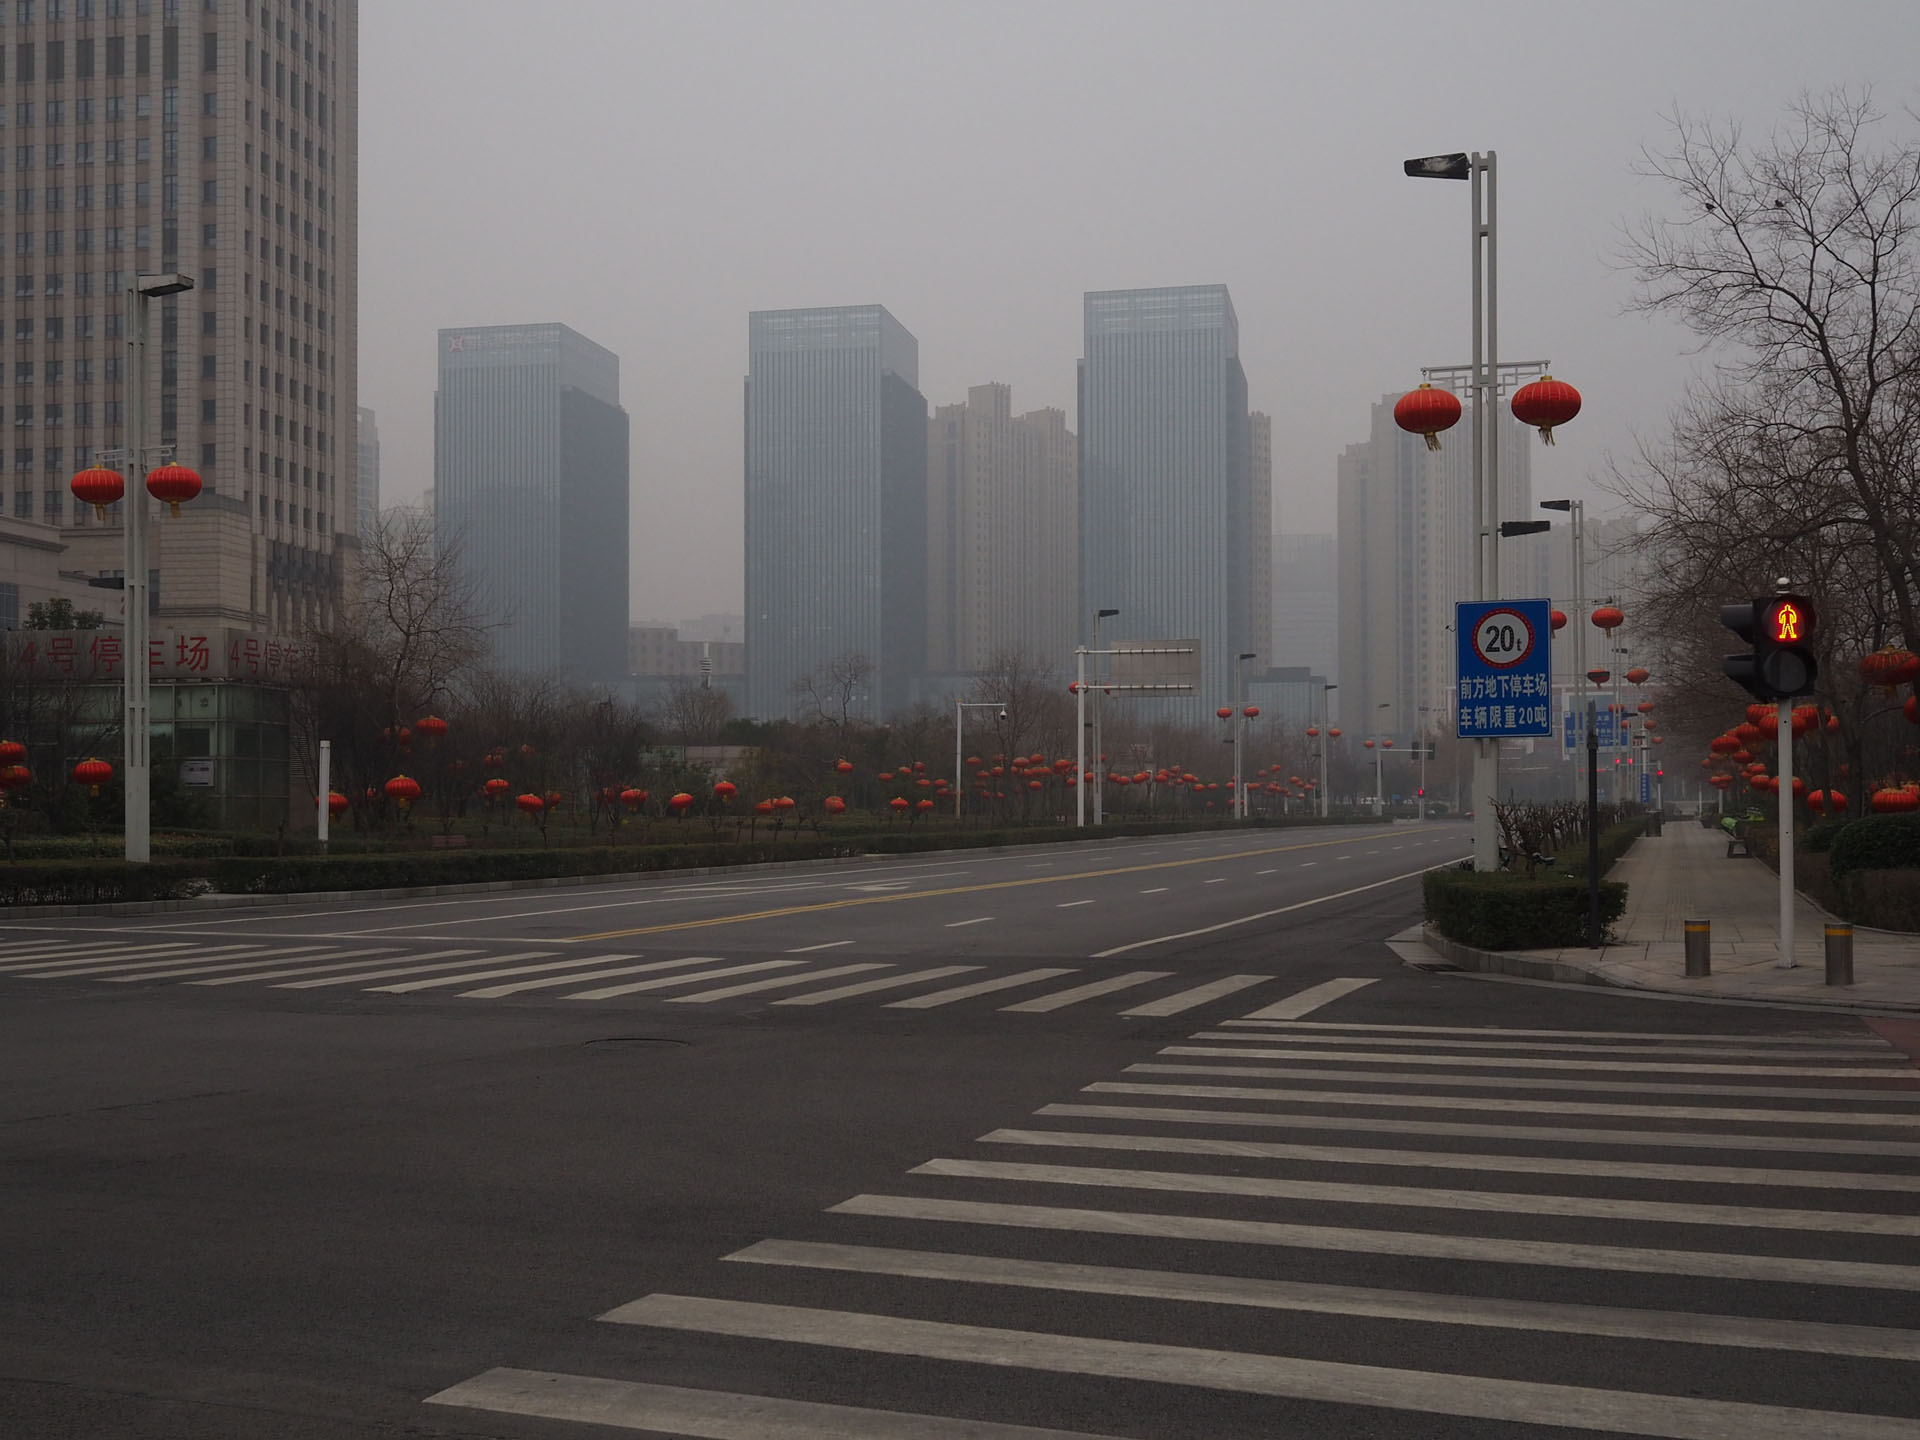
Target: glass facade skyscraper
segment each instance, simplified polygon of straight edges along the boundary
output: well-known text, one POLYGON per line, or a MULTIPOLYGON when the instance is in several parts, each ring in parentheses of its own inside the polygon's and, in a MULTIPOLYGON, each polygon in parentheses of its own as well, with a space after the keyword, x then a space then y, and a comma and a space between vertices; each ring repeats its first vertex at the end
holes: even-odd
POLYGON ((495 658, 504 668, 524 673, 559 671, 576 684, 624 678, 629 617, 629 510, 628 415, 619 405, 619 357, 562 324, 445 329, 439 332, 439 388, 436 396, 435 531, 440 550, 455 553, 491 625, 495 658))
POLYGON ((1254 619, 1255 579, 1270 520, 1251 526, 1253 484, 1247 386, 1238 355, 1237 319, 1225 285, 1090 292, 1084 298, 1085 347, 1080 376, 1080 633, 1087 640, 1096 607, 1120 611, 1102 627, 1102 640, 1199 638, 1204 689, 1190 699, 1171 702, 1167 717, 1194 724, 1232 698, 1234 655, 1255 650, 1266 625, 1254 619))
POLYGON ((834 669, 865 671, 849 697, 851 712, 875 719, 907 704, 925 668, 927 633, 927 405, 918 389, 917 341, 883 306, 866 305, 751 313, 745 404, 745 561, 748 712, 763 721, 805 711, 795 688, 834 669))

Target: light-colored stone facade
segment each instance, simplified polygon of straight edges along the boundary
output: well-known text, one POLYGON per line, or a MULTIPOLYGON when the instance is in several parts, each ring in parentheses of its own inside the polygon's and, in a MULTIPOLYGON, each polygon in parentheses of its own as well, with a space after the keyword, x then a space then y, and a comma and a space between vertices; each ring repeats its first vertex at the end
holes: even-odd
MULTIPOLYGON (((120 527, 74 505, 67 481, 103 452, 125 446, 125 292, 134 274, 180 270, 196 279, 194 291, 149 303, 147 440, 202 473, 206 489, 175 518, 156 505, 149 564, 159 575, 159 622, 216 624, 287 633, 327 615, 356 582, 355 397, 357 389, 357 2, 154 5, 100 1, 6 8, 0 38, 7 55, 7 241, 0 289, 15 342, 8 360, 6 508, 62 527, 66 567, 101 576, 123 570, 120 527)), ((136 467, 130 467, 129 492, 143 495, 136 467)))
POLYGON ((745 646, 743 642, 705 641, 683 637, 680 628, 670 625, 635 624, 629 627, 628 654, 629 675, 647 677, 696 677, 701 676, 703 659, 711 663, 709 673, 715 676, 745 676, 745 646))
POLYGON ((937 407, 929 428, 928 489, 928 563, 929 671, 939 675, 985 670, 996 653, 1019 649, 1045 665, 1064 668, 1070 663, 1076 629, 1078 547, 1077 442, 1061 410, 1045 409, 1014 416, 1007 384, 970 386, 967 403, 937 407))

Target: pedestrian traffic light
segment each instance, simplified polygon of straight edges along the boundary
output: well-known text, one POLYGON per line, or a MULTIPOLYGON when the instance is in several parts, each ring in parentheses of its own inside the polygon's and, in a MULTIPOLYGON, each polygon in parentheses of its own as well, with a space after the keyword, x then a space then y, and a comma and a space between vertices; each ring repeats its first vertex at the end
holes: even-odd
POLYGON ((1720 621, 1750 646, 1750 652, 1725 655, 1722 671, 1757 699, 1770 702, 1810 694, 1819 671, 1812 645, 1817 616, 1804 596, 1783 593, 1721 608, 1720 621))

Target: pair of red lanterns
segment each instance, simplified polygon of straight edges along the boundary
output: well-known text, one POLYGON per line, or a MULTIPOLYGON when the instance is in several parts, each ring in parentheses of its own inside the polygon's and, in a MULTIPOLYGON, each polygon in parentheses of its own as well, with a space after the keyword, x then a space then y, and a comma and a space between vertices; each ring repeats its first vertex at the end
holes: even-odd
MULTIPOLYGON (((1512 397, 1511 408, 1516 420, 1538 429, 1545 444, 1554 444, 1553 429, 1570 421, 1580 412, 1582 401, 1576 388, 1546 375, 1520 388, 1512 397)), ((1440 434, 1457 424, 1463 415, 1461 401, 1449 391, 1424 383, 1395 403, 1394 418, 1400 429, 1424 436, 1428 450, 1441 450, 1440 434)))
MULTIPOLYGON (((154 469, 146 476, 146 488, 153 498, 167 504, 172 515, 178 517, 180 504, 193 500, 202 492, 202 479, 195 470, 176 464, 167 464, 154 469)), ((97 518, 104 520, 107 506, 117 503, 125 496, 126 480, 119 472, 103 466, 93 466, 74 475, 70 483, 72 492, 81 503, 93 505, 97 518)))

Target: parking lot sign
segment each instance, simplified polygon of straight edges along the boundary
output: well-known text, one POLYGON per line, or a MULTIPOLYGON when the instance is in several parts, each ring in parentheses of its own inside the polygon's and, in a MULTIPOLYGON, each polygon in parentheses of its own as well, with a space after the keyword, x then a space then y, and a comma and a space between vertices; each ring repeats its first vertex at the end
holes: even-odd
POLYGON ((1457 671, 1455 729, 1460 738, 1547 738, 1553 734, 1550 641, 1550 602, 1545 599, 1462 602, 1456 606, 1457 671))

